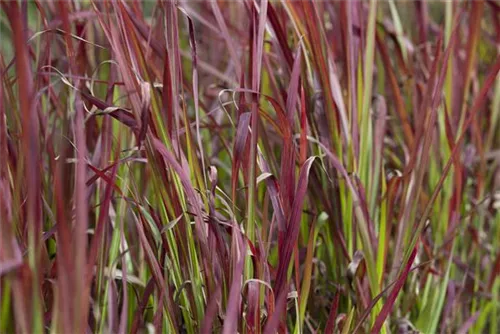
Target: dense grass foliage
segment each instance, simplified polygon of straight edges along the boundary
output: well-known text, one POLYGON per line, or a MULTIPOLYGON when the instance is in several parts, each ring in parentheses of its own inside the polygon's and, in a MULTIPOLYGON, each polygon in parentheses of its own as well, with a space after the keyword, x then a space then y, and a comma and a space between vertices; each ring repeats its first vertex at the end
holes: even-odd
POLYGON ((29 0, 1 1, 0 114, 0 333, 355 333, 500 333, 500 56, 500 4, 494 0, 434 2, 418 1, 272 1, 264 0, 218 1, 29 0))

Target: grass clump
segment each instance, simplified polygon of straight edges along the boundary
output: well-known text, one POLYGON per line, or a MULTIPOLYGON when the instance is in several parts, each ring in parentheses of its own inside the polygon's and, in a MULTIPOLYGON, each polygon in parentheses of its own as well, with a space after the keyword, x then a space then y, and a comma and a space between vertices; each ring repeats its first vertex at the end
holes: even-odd
POLYGON ((497 333, 499 328, 500 260, 499 168, 500 60, 500 8, 495 1, 450 2, 348 1, 97 1, 35 1, 1 1, 0 106, 0 333, 162 332, 167 333, 409 333, 497 333))

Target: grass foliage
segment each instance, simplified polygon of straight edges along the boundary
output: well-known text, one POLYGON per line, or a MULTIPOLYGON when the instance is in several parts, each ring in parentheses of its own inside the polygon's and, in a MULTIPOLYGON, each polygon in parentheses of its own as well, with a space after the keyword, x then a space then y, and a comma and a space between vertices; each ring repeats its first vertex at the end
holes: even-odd
POLYGON ((498 333, 500 329, 500 75, 500 4, 494 0, 433 2, 421 1, 299 1, 295 0, 193 1, 84 0, 72 1, 1 1, 0 28, 0 333, 276 333, 498 333))

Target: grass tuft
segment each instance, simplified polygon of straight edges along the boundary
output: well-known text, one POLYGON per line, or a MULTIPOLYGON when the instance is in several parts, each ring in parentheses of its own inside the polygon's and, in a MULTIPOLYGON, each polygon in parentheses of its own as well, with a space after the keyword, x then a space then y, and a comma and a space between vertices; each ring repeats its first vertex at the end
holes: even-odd
POLYGON ((250 1, 31 1, 0 1, 0 333, 308 333, 497 333, 500 327, 500 138, 499 134, 500 96, 500 6, 493 1, 250 1))

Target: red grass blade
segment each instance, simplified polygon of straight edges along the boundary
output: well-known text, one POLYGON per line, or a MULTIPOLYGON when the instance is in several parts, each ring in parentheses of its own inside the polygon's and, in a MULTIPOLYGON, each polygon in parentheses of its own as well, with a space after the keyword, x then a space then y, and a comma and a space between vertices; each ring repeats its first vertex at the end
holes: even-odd
POLYGON ((325 327, 325 333, 331 333, 333 334, 335 332, 337 315, 338 311, 340 296, 340 292, 336 290, 332 304, 328 317, 327 323, 325 327))
POLYGON ((229 334, 236 333, 238 328, 240 311, 242 279, 246 248, 241 237, 238 232, 233 232, 232 245, 232 256, 234 263, 233 276, 227 306, 226 315, 224 323, 223 334, 229 334))
MULTIPOLYGON (((310 169, 316 157, 309 157, 301 168, 296 190, 294 201, 289 215, 287 219, 287 227, 283 237, 283 244, 279 251, 280 255, 279 259, 279 263, 274 290, 279 299, 281 294, 288 295, 288 284, 287 273, 294 246, 299 233, 300 221, 301 214, 307 188, 310 169)), ((283 311, 278 309, 276 312, 283 311)))
POLYGON ((417 249, 418 248, 414 247, 409 260, 406 264, 403 271, 394 285, 387 299, 387 300, 378 316, 377 317, 373 326, 370 333, 379 333, 382 326, 385 320, 392 310, 392 308, 397 297, 406 280, 417 253, 417 249))

